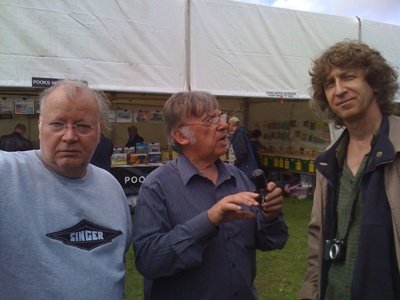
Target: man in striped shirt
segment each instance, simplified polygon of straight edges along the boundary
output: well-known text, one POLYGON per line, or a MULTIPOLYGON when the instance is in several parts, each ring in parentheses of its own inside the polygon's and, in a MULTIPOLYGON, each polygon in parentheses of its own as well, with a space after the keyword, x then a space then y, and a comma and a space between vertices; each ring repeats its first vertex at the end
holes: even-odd
POLYGON ((210 94, 202 92, 182 92, 173 95, 166 103, 163 111, 169 143, 179 153, 178 158, 160 167, 148 175, 140 189, 134 219, 134 246, 137 270, 145 277, 145 299, 220 299, 259 299, 253 283, 256 273, 256 249, 264 251, 283 248, 288 238, 288 231, 282 215, 282 191, 272 182, 266 183, 267 194, 261 205, 256 200, 258 194, 254 192, 254 186, 247 176, 235 166, 223 162, 218 158, 225 153, 228 145, 226 115, 220 112, 216 98, 210 94))

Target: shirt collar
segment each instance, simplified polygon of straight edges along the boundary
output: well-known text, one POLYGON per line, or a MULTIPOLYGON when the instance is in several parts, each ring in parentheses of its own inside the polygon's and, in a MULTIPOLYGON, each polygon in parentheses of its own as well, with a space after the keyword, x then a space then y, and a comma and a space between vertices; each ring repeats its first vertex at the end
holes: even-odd
MULTIPOLYGON (((344 136, 344 137, 339 143, 336 149, 336 157, 339 163, 339 166, 343 166, 343 164, 346 158, 347 154, 347 148, 349 141, 349 136, 348 134, 344 136)), ((379 128, 373 135, 373 137, 371 141, 371 149, 372 151, 373 147, 375 144, 379 135, 379 128)))
MULTIPOLYGON (((192 177, 197 175, 202 176, 194 166, 190 160, 183 154, 180 154, 176 160, 177 169, 183 181, 184 185, 186 185, 192 177)), ((234 175, 226 166, 220 159, 217 159, 215 163, 216 167, 217 167, 218 173, 217 185, 227 180, 231 179, 234 175)))

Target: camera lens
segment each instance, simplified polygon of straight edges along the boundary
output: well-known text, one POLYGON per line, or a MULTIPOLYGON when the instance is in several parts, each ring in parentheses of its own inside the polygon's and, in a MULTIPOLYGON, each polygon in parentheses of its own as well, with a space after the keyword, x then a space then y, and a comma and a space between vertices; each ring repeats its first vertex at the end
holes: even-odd
POLYGON ((340 245, 336 243, 333 243, 330 248, 329 253, 329 255, 330 259, 334 260, 339 256, 340 252, 340 245))

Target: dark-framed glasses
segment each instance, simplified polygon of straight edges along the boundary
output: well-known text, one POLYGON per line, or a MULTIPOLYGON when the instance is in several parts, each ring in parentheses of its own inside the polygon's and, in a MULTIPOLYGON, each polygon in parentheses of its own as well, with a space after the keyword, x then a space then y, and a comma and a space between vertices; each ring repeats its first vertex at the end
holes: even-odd
POLYGON ((225 125, 227 121, 227 114, 225 113, 219 112, 218 115, 214 116, 209 116, 205 119, 203 121, 190 123, 185 123, 181 125, 183 126, 196 125, 201 124, 205 126, 212 127, 217 127, 220 123, 221 120, 225 125))
POLYGON ((97 126, 92 126, 88 124, 80 123, 70 125, 65 123, 61 122, 51 122, 45 125, 56 135, 64 135, 67 130, 68 127, 71 126, 77 135, 84 136, 86 136, 92 134, 97 126))

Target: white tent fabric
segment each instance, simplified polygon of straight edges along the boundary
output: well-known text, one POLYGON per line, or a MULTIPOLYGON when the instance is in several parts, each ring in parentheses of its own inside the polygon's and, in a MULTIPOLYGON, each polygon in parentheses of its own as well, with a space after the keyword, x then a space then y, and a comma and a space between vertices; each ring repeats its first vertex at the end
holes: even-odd
POLYGON ((379 50, 382 54, 392 65, 397 71, 400 76, 400 26, 366 20, 362 20, 361 35, 361 39, 362 41, 379 50))
POLYGON ((57 0, 51 1, 29 0, 2 0, 0 4, 0 86, 30 87, 32 77, 63 78, 86 80, 90 86, 104 90, 158 92, 175 92, 186 88, 185 64, 185 3, 181 0, 107 0, 85 1, 57 0))
POLYGON ((193 90, 208 90, 215 94, 222 95, 233 95, 257 97, 309 98, 308 87, 309 78, 308 73, 312 58, 323 49, 337 41, 347 38, 357 39, 358 31, 358 22, 353 18, 324 15, 230 1, 214 0, 192 1, 191 8, 191 20, 192 24, 191 41, 191 86, 193 90))
POLYGON ((352 18, 304 12, 226 0, 106 0, 86 1, 64 0, 45 1, 35 0, 0 0, 0 87, 31 87, 33 77, 78 79, 87 81, 91 87, 108 91, 171 93, 187 89, 208 91, 216 95, 271 98, 286 98, 309 99, 309 69, 313 58, 330 45, 345 38, 360 39, 380 50, 396 69, 400 68, 400 26, 362 20, 361 25, 356 17, 352 18))

